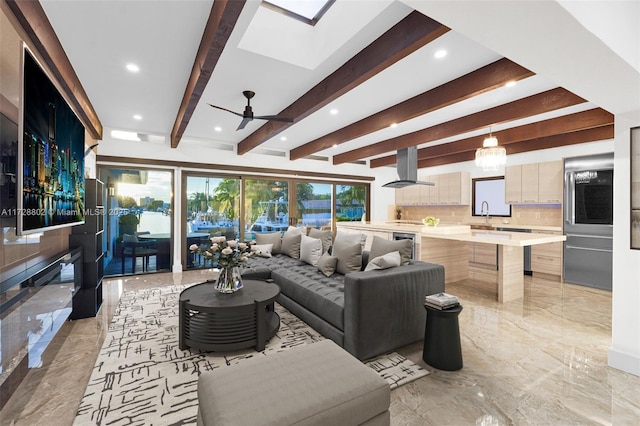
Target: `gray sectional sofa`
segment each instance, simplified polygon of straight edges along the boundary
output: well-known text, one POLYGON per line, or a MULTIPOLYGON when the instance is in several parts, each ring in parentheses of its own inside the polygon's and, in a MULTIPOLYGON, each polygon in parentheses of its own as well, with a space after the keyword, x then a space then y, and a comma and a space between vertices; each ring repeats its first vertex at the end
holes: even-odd
POLYGON ((281 289, 278 302, 326 337, 331 339, 360 360, 366 360, 424 338, 425 312, 423 305, 424 296, 444 291, 444 266, 412 260, 403 265, 384 269, 363 271, 369 262, 369 252, 363 252, 360 270, 343 274, 336 272, 327 277, 318 267, 284 253, 274 254, 268 258, 252 256, 243 269, 243 277, 249 279, 272 279, 281 289))

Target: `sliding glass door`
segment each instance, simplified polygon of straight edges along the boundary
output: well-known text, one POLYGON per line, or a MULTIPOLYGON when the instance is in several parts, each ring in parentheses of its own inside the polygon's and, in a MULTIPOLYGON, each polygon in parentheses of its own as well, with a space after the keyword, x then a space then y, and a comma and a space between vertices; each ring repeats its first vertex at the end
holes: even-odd
POLYGON ((332 200, 333 184, 328 183, 296 182, 296 217, 298 218, 295 222, 299 225, 321 229, 331 229, 333 216, 332 209, 333 204, 332 200))
POLYGON ((245 226, 244 237, 247 241, 255 239, 255 234, 260 233, 264 233, 279 232, 284 233, 290 224, 289 207, 289 182, 286 180, 279 180, 257 179, 248 178, 244 180, 244 222, 245 226))

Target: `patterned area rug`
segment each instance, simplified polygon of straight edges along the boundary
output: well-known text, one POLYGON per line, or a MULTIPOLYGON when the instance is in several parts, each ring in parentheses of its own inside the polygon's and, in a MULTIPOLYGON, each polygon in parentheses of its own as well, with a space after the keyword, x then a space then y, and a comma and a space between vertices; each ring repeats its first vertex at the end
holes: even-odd
MULTIPOLYGON (((251 348, 227 353, 207 353, 196 350, 179 350, 178 345, 178 301, 180 292, 187 286, 174 286, 125 293, 121 298, 80 405, 74 425, 187 425, 196 424, 197 408, 197 381, 200 373, 240 363, 249 358, 265 356, 297 346, 324 340, 321 335, 277 303, 275 308, 281 319, 279 332, 268 341, 264 351, 257 352, 251 348)), ((427 375, 428 371, 394 352, 365 363, 387 380, 392 389, 427 375)))

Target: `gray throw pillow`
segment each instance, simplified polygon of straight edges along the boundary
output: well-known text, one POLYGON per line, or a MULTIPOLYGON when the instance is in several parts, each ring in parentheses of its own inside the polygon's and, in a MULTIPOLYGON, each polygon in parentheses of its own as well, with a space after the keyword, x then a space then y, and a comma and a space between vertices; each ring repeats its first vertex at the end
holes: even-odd
POLYGON ((367 235, 360 233, 349 233, 342 230, 338 229, 336 236, 335 241, 342 240, 352 242, 360 242, 363 252, 366 243, 367 235))
POLYGON ((314 238, 320 239, 322 241, 323 253, 327 252, 331 246, 333 238, 332 231, 330 230, 322 231, 316 228, 311 228, 309 233, 309 237, 314 238))
POLYGON ((260 245, 273 244, 271 252, 274 254, 281 253, 281 235, 279 231, 274 233, 255 233, 256 244, 260 245))
POLYGON ((399 251, 402 260, 401 265, 407 265, 411 259, 413 245, 412 241, 407 239, 399 240, 387 240, 374 235, 370 251, 369 258, 373 259, 395 251, 399 251))
POLYGON ((393 251, 395 252, 388 253, 382 256, 377 257, 372 259, 366 266, 365 271, 384 269, 393 267, 400 266, 401 262, 401 257, 399 251, 393 251))
POLYGON ((292 258, 296 259, 300 259, 300 250, 301 240, 302 234, 298 232, 293 233, 286 231, 282 239, 281 253, 287 255, 292 258))
POLYGON ((332 256, 325 252, 320 258, 317 265, 319 271, 325 275, 325 276, 329 277, 335 272, 338 260, 336 257, 332 256))
POLYGON ((352 272, 360 271, 362 267, 362 247, 360 242, 353 242, 335 239, 332 251, 332 256, 336 257, 338 260, 336 268, 336 272, 344 275, 345 274, 352 272))

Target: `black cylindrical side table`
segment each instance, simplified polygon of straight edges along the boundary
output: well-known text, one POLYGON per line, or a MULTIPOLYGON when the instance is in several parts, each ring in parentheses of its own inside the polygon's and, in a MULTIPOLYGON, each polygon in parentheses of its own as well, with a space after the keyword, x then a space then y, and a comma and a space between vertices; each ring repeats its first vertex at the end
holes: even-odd
POLYGON ((453 371, 461 369, 463 365, 459 329, 458 315, 463 309, 461 305, 450 309, 441 310, 425 305, 427 313, 423 353, 423 360, 428 364, 440 370, 453 371))

